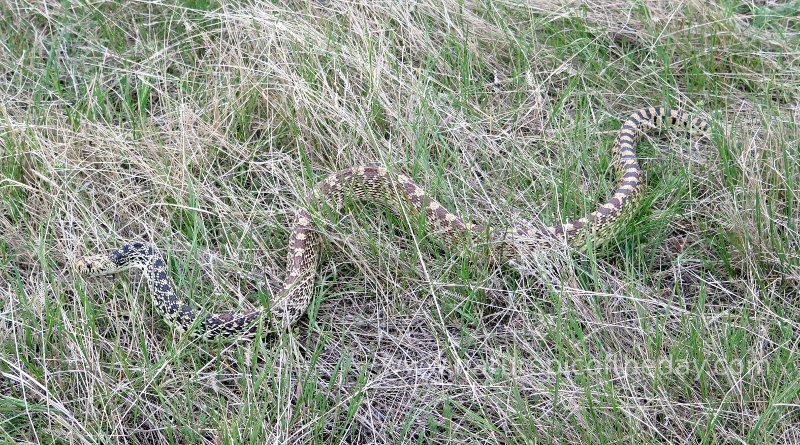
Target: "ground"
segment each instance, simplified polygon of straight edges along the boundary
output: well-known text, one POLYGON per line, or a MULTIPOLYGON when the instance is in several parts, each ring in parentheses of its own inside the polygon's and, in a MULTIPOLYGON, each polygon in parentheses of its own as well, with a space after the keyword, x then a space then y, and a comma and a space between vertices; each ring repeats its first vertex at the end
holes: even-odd
POLYGON ((0 11, 0 442, 35 443, 787 443, 800 442, 800 297, 800 133, 799 2, 688 2, 406 1, 95 1, 73 2, 6 0, 0 11), (293 331, 251 342, 205 343, 174 333, 154 311, 140 274, 132 272, 109 278, 83 279, 68 267, 74 257, 109 250, 127 241, 151 241, 163 249, 181 295, 198 307, 219 311, 268 304, 271 294, 257 274, 282 279, 291 216, 318 179, 350 165, 381 164, 412 177, 444 205, 468 220, 502 225, 521 219, 548 225, 586 214, 606 199, 616 184, 610 150, 621 120, 637 108, 655 105, 681 108, 712 123, 711 137, 704 140, 672 129, 652 134, 637 146, 648 178, 643 198, 632 217, 603 244, 533 253, 513 267, 485 262, 479 246, 445 246, 418 225, 373 205, 354 203, 318 226, 324 240, 313 305, 293 331))

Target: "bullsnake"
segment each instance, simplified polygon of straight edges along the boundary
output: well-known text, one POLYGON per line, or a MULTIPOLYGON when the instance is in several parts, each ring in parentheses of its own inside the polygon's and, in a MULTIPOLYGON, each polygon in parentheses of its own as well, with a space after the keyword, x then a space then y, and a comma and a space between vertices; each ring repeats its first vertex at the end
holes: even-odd
MULTIPOLYGON (((587 216, 552 226, 533 229, 525 221, 503 229, 480 224, 473 224, 452 213, 429 195, 409 177, 379 166, 363 166, 347 168, 330 175, 315 186, 307 198, 310 208, 326 205, 338 210, 349 200, 363 200, 387 205, 396 213, 408 212, 410 217, 418 217, 448 245, 470 239, 489 240, 492 257, 504 261, 511 260, 518 251, 553 248, 558 243, 580 246, 590 234, 600 240, 609 236, 615 224, 624 220, 642 193, 643 174, 637 159, 634 146, 645 130, 668 120, 671 125, 706 134, 711 126, 699 117, 693 119, 681 111, 658 107, 639 109, 624 121, 613 146, 613 162, 621 179, 611 198, 587 216)), ((110 274, 132 267, 143 269, 156 308, 177 331, 187 331, 193 336, 209 340, 221 337, 235 337, 252 333, 264 311, 262 307, 240 312, 203 313, 182 302, 176 294, 163 256, 154 245, 146 243, 131 243, 107 253, 74 259, 73 266, 82 275, 110 274)), ((280 329, 293 325, 305 312, 310 302, 319 256, 320 236, 314 228, 314 218, 309 208, 301 208, 297 211, 288 246, 287 275, 270 311, 274 319, 274 327, 280 329)))

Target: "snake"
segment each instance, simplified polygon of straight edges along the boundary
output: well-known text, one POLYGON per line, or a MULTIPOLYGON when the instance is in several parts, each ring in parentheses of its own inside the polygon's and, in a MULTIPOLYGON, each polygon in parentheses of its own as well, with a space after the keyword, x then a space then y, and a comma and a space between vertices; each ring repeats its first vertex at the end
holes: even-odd
POLYGON ((307 310, 314 292, 315 277, 320 255, 321 234, 315 228, 320 214, 312 211, 323 207, 338 211, 349 202, 369 202, 387 207, 396 214, 418 219, 447 246, 484 239, 495 262, 510 262, 525 252, 554 248, 557 244, 578 247, 586 246, 588 237, 601 241, 609 237, 617 226, 629 217, 643 193, 644 177, 634 147, 645 132, 667 122, 669 126, 708 136, 710 124, 702 118, 694 118, 680 110, 657 106, 639 109, 623 121, 612 148, 612 163, 619 178, 616 188, 607 201, 585 216, 550 226, 536 225, 523 220, 508 224, 474 224, 451 212, 408 176, 378 165, 350 167, 331 174, 314 186, 306 198, 306 204, 296 210, 287 248, 287 272, 268 309, 260 305, 250 310, 211 313, 192 307, 181 300, 169 275, 164 255, 152 243, 136 242, 126 244, 107 253, 78 257, 73 260, 73 268, 82 276, 108 275, 130 268, 142 269, 155 308, 174 329, 200 339, 210 340, 252 336, 263 314, 270 314, 271 331, 289 328, 297 322, 307 310))

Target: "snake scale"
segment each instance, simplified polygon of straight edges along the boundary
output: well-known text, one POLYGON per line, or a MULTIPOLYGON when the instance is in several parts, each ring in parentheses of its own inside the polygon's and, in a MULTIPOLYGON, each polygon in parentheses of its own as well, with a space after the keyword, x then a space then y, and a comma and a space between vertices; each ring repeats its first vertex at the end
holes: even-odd
MULTIPOLYGON (((502 228, 470 223, 450 212, 408 177, 379 166, 363 166, 348 168, 332 174, 315 186, 307 198, 310 209, 317 205, 327 205, 338 211, 348 199, 369 201, 388 205, 395 213, 418 217, 448 245, 471 239, 489 239, 492 257, 505 261, 512 259, 520 249, 546 249, 561 243, 580 246, 590 234, 600 240, 609 236, 615 224, 622 221, 630 212, 643 190, 643 175, 634 147, 644 131, 667 121, 673 126, 707 134, 710 127, 705 120, 690 117, 682 111, 660 107, 639 109, 624 121, 613 146, 613 162, 621 180, 609 200, 587 216, 552 226, 532 229, 523 221, 508 228, 502 228)), ((265 310, 261 307, 241 312, 206 313, 194 309, 180 300, 168 272, 164 257, 152 244, 132 242, 108 253, 77 258, 72 265, 80 274, 88 276, 110 274, 132 267, 143 269, 156 308, 175 329, 207 340, 251 334, 265 310)), ((276 328, 286 328, 294 324, 305 312, 311 300, 319 255, 320 236, 314 229, 312 213, 305 207, 297 211, 288 246, 287 275, 271 309, 276 328)))

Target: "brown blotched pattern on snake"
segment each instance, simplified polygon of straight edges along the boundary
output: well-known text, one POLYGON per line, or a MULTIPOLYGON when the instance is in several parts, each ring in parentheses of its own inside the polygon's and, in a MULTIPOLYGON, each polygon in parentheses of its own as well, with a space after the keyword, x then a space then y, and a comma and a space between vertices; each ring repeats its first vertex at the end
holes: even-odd
MULTIPOLYGON (((337 211, 349 200, 387 204, 394 213, 418 217, 448 245, 481 238, 490 242, 492 259, 506 261, 525 251, 550 248, 559 243, 582 246, 590 235, 601 241, 609 236, 616 224, 623 221, 641 195, 644 177, 633 148, 645 129, 667 121, 672 125, 707 134, 709 124, 700 118, 693 119, 680 111, 653 107, 638 110, 623 122, 613 147, 614 163, 621 180, 610 199, 587 216, 549 227, 532 230, 529 224, 521 223, 505 230, 485 225, 468 223, 445 208, 408 177, 379 166, 361 166, 349 168, 330 175, 314 187, 307 200, 315 210, 327 206, 337 211)), ((125 245, 107 254, 95 255, 77 259, 73 266, 81 273, 87 275, 110 274, 132 266, 143 269, 156 308, 168 323, 180 331, 189 331, 193 336, 210 339, 251 334, 264 309, 260 308, 245 312, 199 313, 181 301, 176 295, 162 254, 150 244, 134 243, 125 245)), ((307 309, 312 295, 319 254, 319 235, 314 228, 312 212, 301 207, 297 212, 288 246, 287 274, 271 310, 277 327, 286 328, 295 323, 307 309)))

